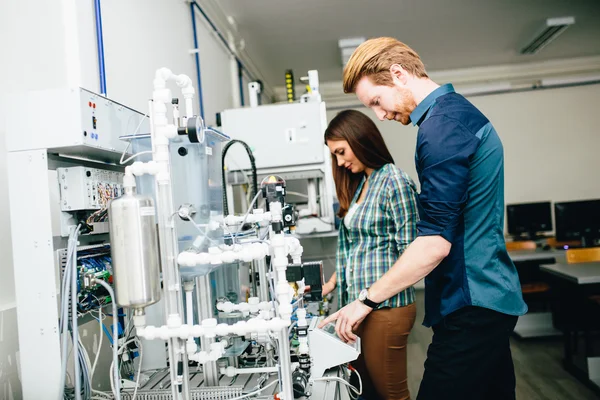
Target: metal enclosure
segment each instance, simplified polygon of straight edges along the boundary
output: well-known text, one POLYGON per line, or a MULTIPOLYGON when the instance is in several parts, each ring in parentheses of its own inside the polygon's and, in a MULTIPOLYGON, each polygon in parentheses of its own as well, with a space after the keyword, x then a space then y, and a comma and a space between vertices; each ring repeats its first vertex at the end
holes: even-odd
POLYGON ((160 270, 154 205, 151 198, 134 193, 127 193, 109 203, 109 221, 110 227, 112 263, 115 279, 116 300, 119 306, 133 308, 141 308, 155 303, 160 300, 161 287, 160 282, 160 270))
MULTIPOLYGON (((251 147, 256 159, 256 167, 259 169, 324 163, 326 154, 323 137, 324 127, 325 104, 320 102, 268 105, 257 107, 225 110, 222 114, 223 130, 234 139, 238 139, 245 142, 251 147)), ((236 160, 236 165, 232 165, 233 170, 249 168, 248 158, 244 151, 236 146, 230 150, 230 158, 236 160)))
POLYGON ((99 95, 81 88, 61 89, 34 91, 15 95, 11 100, 12 108, 7 123, 7 145, 8 151, 16 151, 34 149, 48 149, 48 152, 80 157, 109 162, 117 162, 128 144, 118 139, 120 135, 135 134, 136 129, 143 134, 149 132, 149 125, 143 114, 99 95))
MULTIPOLYGON (((60 235, 60 205, 58 201, 59 182, 56 178, 56 159, 73 161, 90 167, 93 163, 80 160, 93 160, 100 169, 106 161, 117 162, 128 144, 118 140, 119 136, 132 133, 141 122, 141 132, 149 128, 143 114, 80 88, 23 92, 12 98, 6 113, 7 164, 15 286, 20 354, 20 372, 24 400, 35 400, 55 397, 59 394, 61 362, 58 326, 58 291, 60 275, 57 270, 55 251, 66 246, 60 235)), ((94 237, 95 241, 106 240, 106 234, 104 238, 94 237)))

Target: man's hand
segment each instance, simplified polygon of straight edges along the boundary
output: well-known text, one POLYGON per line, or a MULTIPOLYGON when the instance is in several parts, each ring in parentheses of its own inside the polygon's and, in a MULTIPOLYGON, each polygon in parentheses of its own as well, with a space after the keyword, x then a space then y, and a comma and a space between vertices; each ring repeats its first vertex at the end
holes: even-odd
POLYGON ((336 332, 339 337, 346 342, 354 343, 357 337, 353 332, 373 309, 365 305, 360 300, 355 300, 354 302, 344 307, 321 322, 318 328, 320 328, 333 321, 337 320, 336 327, 336 332))

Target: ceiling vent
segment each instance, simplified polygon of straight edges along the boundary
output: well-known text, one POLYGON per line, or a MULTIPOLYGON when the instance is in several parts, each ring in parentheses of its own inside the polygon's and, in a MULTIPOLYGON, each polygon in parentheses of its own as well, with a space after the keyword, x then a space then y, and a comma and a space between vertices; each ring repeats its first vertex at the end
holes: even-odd
POLYGON ((367 40, 363 37, 357 37, 353 38, 348 38, 339 40, 338 45, 340 49, 341 53, 342 64, 344 67, 347 63, 350 57, 356 49, 359 46, 367 40))

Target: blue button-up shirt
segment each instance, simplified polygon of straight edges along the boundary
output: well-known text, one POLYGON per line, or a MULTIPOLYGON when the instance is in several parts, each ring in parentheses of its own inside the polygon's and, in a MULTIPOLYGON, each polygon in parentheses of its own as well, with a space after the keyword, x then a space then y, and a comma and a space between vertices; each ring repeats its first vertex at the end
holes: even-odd
POLYGON ((464 97, 456 93, 449 83, 436 89, 417 106, 410 116, 412 123, 419 126, 416 154, 416 166, 421 186, 418 202, 420 221, 417 226, 418 236, 439 235, 451 243, 450 254, 426 277, 425 326, 433 326, 440 322, 443 317, 461 308, 469 305, 483 307, 511 315, 522 315, 528 310, 522 297, 520 284, 516 269, 507 252, 503 234, 504 220, 504 189, 503 148, 499 137, 488 119, 464 97))

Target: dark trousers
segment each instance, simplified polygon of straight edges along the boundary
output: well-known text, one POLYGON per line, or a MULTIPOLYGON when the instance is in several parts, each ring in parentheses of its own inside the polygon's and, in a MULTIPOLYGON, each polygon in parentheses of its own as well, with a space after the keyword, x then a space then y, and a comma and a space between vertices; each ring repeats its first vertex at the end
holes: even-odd
POLYGON ((465 307, 445 317, 440 323, 433 327, 434 335, 428 351, 424 374, 417 400, 459 399, 464 400, 515 400, 515 377, 509 339, 519 317, 504 314, 480 307, 465 307))

